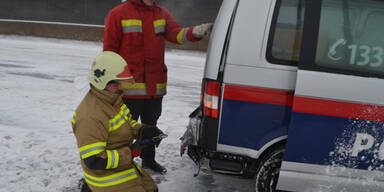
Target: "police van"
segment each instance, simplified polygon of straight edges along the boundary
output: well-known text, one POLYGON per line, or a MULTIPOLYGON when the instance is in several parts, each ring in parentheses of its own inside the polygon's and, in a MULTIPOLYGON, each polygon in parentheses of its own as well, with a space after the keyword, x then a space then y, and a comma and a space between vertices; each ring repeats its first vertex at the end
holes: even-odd
POLYGON ((201 104, 190 116, 190 122, 182 139, 182 150, 187 147, 187 154, 198 165, 205 164, 211 169, 219 172, 242 175, 256 179, 256 191, 266 192, 277 190, 289 191, 384 191, 384 1, 380 0, 223 0, 211 35, 202 85, 201 104))

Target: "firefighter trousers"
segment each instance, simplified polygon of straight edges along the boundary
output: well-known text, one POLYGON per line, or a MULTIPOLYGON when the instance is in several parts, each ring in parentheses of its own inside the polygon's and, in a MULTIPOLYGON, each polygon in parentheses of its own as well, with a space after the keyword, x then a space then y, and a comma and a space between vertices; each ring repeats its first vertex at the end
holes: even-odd
MULTIPOLYGON (((141 123, 144 124, 155 126, 157 125, 157 121, 159 118, 161 114, 162 110, 162 99, 164 98, 160 97, 162 98, 141 99, 123 98, 123 100, 126 105, 129 109, 132 115, 132 118, 136 120, 136 121, 140 118, 141 123)), ((144 161, 149 162, 153 162, 155 159, 155 148, 154 146, 151 146, 143 148, 140 156, 144 161)))

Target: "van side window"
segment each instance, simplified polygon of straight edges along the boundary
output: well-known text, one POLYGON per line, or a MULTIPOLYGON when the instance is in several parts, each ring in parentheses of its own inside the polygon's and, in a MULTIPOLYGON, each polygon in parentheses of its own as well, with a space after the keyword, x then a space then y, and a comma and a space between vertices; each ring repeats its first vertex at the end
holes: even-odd
POLYGON ((320 20, 317 39, 318 42, 316 52, 315 65, 342 73, 366 76, 375 76, 384 77, 384 4, 376 0, 323 0, 321 5, 320 20))
POLYGON ((266 57, 269 62, 275 64, 292 65, 296 67, 299 59, 301 46, 302 36, 304 22, 305 0, 277 0, 274 13, 270 31, 269 38, 267 46, 267 53, 266 57))

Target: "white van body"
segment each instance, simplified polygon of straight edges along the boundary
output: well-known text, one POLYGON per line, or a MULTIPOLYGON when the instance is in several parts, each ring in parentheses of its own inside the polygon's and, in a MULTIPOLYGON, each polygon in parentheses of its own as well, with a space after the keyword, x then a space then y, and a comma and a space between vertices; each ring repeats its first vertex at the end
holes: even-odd
POLYGON ((256 178, 256 191, 273 191, 277 188, 286 191, 384 191, 384 72, 384 1, 370 0, 320 0, 316 1, 296 0, 224 0, 214 25, 209 46, 202 88, 202 104, 190 115, 191 119, 183 139, 183 146, 188 147, 188 154, 198 165, 204 159, 209 160, 209 165, 213 170, 256 178))

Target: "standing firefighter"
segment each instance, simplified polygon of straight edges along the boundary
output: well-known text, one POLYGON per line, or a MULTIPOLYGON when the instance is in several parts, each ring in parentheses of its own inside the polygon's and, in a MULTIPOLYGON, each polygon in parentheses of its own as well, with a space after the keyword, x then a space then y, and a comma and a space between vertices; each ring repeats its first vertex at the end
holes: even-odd
MULTIPOLYGON (((204 24, 192 27, 182 28, 169 13, 167 9, 154 3, 155 0, 131 0, 112 9, 107 16, 105 24, 104 39, 103 45, 104 51, 112 51, 121 55, 128 64, 129 69, 134 78, 135 84, 122 84, 124 92, 123 97, 124 102, 131 110, 132 116, 136 121, 140 117, 142 123, 155 126, 161 114, 162 108, 162 97, 166 94, 167 78, 167 68, 164 62, 165 39, 176 44, 183 44, 187 42, 199 40, 208 34, 213 24, 204 24)), ((149 147, 143 149, 141 156, 143 160, 143 167, 148 168, 161 173, 165 173, 166 169, 155 161, 155 147, 149 147)))
MULTIPOLYGON (((92 65, 89 77, 91 88, 76 110, 72 121, 73 131, 76 137, 81 159, 81 163, 86 183, 93 192, 157 192, 157 186, 147 172, 141 169, 139 165, 133 161, 133 157, 140 155, 140 148, 132 146, 134 140, 141 140, 160 135, 162 133, 155 127, 145 127, 132 119, 129 108, 123 102, 121 96, 121 83, 124 82, 128 83, 132 81, 132 76, 128 70, 127 65, 123 58, 114 52, 105 51, 98 55, 92 65)), ((82 191, 89 191, 87 185, 83 185, 82 191)))

